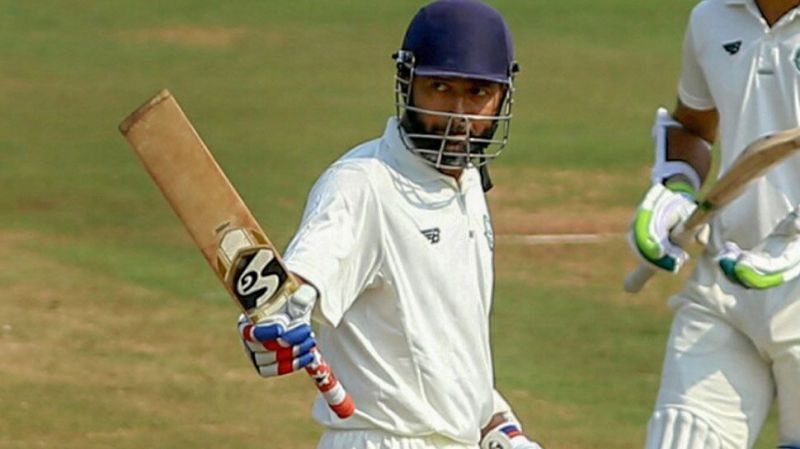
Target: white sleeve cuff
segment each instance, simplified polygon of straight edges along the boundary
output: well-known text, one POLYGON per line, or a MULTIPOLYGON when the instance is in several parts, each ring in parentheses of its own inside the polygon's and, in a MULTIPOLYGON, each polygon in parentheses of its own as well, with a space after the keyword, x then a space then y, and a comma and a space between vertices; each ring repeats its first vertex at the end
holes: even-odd
POLYGON ((341 322, 342 315, 336 311, 332 304, 328 294, 329 290, 323 280, 323 277, 312 267, 308 265, 291 261, 287 259, 285 262, 289 271, 302 278, 315 287, 319 295, 317 302, 312 313, 312 320, 335 327, 341 322))
POLYGON ((713 99, 700 97, 693 95, 686 90, 682 83, 679 83, 678 90, 678 97, 681 103, 692 109, 703 111, 713 110, 716 106, 713 99))

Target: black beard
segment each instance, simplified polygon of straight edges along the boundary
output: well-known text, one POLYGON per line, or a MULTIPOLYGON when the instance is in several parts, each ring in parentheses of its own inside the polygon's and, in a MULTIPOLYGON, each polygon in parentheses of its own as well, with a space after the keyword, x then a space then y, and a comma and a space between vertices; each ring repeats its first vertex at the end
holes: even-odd
MULTIPOLYGON (((458 167, 466 167, 469 161, 468 155, 468 148, 471 154, 482 154, 488 144, 484 143, 478 143, 452 142, 456 145, 445 147, 445 153, 463 153, 463 155, 455 155, 445 154, 441 155, 440 165, 458 167)), ((446 126, 427 126, 420 118, 421 112, 406 110, 400 124, 408 134, 427 134, 445 136, 446 126)), ((434 151, 437 153, 416 153, 421 157, 432 163, 436 164, 439 157, 438 153, 443 141, 439 138, 411 137, 410 139, 415 148, 434 151)), ((498 125, 496 120, 491 127, 481 135, 470 136, 488 140, 492 138, 498 125)), ((465 133, 466 129, 451 129, 450 132, 458 134, 465 133)))

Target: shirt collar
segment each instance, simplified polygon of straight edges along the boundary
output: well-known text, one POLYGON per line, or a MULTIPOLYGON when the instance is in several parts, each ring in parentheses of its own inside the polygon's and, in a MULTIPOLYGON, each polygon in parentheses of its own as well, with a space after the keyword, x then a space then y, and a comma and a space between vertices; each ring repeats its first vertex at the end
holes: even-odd
MULTIPOLYGON (((388 119, 382 139, 382 147, 391 157, 397 170, 407 177, 419 183, 443 182, 459 190, 459 183, 453 178, 440 172, 413 153, 405 145, 400 134, 404 131, 400 128, 398 118, 393 116, 388 119)), ((476 168, 470 168, 463 171, 460 178, 461 191, 465 191, 476 183, 480 184, 480 176, 476 168)))
MULTIPOLYGON (((729 6, 744 6, 750 9, 751 12, 759 17, 763 16, 758 6, 755 2, 755 0, 725 0, 725 4, 729 6)), ((794 7, 791 11, 788 12, 788 19, 781 18, 778 22, 782 22, 785 20, 789 21, 793 21, 797 18, 798 14, 798 7, 794 7)))

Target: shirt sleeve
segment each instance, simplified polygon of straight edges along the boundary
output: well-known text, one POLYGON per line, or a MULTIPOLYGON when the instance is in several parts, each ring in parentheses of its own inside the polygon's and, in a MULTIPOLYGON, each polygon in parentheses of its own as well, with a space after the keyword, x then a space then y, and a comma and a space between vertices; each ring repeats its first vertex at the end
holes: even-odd
POLYGON ((379 207, 364 171, 357 168, 338 165, 331 168, 317 181, 310 194, 300 226, 285 253, 285 260, 289 270, 300 276, 316 287, 320 294, 316 316, 320 315, 335 328, 360 294, 374 279, 380 255, 379 207))
POLYGON ((684 38, 682 56, 682 67, 678 87, 678 93, 680 101, 687 106, 693 109, 700 110, 709 110, 715 108, 715 103, 708 86, 707 81, 700 62, 699 51, 700 47, 696 41, 695 20, 690 20, 684 38))

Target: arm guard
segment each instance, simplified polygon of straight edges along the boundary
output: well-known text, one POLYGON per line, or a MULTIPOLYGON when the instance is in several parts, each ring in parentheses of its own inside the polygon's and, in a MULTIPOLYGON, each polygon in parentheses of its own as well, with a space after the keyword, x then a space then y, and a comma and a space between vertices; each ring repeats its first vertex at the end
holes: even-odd
MULTIPOLYGON (((668 128, 684 128, 678 121, 674 120, 667 110, 663 108, 658 108, 655 121, 652 130, 652 136, 654 140, 655 148, 655 163, 652 169, 651 177, 652 183, 662 183, 669 178, 676 175, 681 175, 688 181, 695 191, 699 190, 702 183, 701 177, 695 169, 688 163, 680 160, 668 160, 668 153, 669 144, 668 139, 668 128)), ((711 144, 703 140, 710 152, 711 144)))

